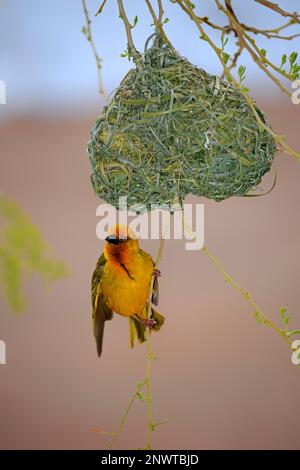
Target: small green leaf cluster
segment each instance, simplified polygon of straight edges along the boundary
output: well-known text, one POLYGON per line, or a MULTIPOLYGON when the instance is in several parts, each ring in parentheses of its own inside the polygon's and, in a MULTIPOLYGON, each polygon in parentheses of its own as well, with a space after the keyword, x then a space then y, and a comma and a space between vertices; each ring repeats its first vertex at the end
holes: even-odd
POLYGON ((287 54, 283 54, 281 58, 281 60, 280 69, 284 71, 288 74, 292 76, 293 79, 296 79, 300 77, 300 65, 298 62, 297 64, 298 53, 295 51, 293 51, 288 58, 287 54))
POLYGON ((13 311, 20 312, 25 308, 25 300, 22 287, 23 278, 33 273, 37 273, 44 281, 53 281, 61 278, 67 274, 66 268, 63 262, 52 259, 49 253, 49 248, 38 229, 33 225, 29 219, 18 207, 14 202, 4 197, 0 197, 0 283, 2 286, 4 295, 13 311))

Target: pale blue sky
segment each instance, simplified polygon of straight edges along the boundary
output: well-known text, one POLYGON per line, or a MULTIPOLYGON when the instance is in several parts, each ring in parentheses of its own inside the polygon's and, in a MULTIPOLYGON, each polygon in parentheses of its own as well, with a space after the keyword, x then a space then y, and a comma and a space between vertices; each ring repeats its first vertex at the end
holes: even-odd
MULTIPOLYGON (((90 47, 81 31, 84 21, 81 0, 0 0, 0 79, 6 81, 7 91, 7 105, 0 107, 0 115, 24 114, 29 112, 57 114, 68 111, 96 108, 98 101, 96 68, 90 47)), ((126 40, 122 22, 118 17, 116 0, 108 0, 102 15, 92 19, 94 35, 99 54, 103 59, 103 77, 108 93, 114 89, 130 67, 129 60, 119 57, 126 47, 126 40)), ((199 35, 194 25, 182 13, 179 8, 168 0, 164 0, 166 15, 170 20, 166 26, 166 30, 175 47, 193 63, 204 68, 211 73, 219 73, 221 69, 213 53, 205 42, 199 40, 199 35)), ((263 27, 274 27, 285 20, 265 11, 252 0, 232 0, 241 21, 263 27)), ((134 31, 134 38, 138 49, 142 49, 145 41, 152 31, 152 22, 143 0, 123 0, 130 20, 137 14, 140 19, 134 31)), ((240 62, 247 67, 248 83, 258 90, 262 88, 270 93, 275 89, 266 81, 246 53, 240 62)), ((283 53, 295 50, 300 51, 300 39, 296 38, 293 43, 286 41, 275 41, 276 46, 271 55, 278 64, 283 53)), ((212 0, 195 0, 198 11, 218 21, 222 21, 223 17, 214 5, 212 0)), ((291 10, 300 10, 300 0, 278 0, 281 6, 291 10)), ((101 0, 87 0, 90 12, 95 14, 101 0)), ((270 40, 259 36, 258 41, 260 47, 269 48, 270 40)), ((212 38, 219 42, 215 32, 210 31, 212 38)))

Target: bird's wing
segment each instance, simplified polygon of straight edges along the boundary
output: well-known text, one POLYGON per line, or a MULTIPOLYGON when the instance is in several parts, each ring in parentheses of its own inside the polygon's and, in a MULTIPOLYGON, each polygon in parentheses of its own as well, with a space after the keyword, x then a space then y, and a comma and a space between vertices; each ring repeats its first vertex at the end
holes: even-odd
POLYGON ((111 320, 113 316, 113 312, 106 304, 105 300, 101 291, 101 281, 106 260, 103 254, 102 254, 98 261, 94 272, 92 278, 91 289, 92 297, 93 321, 93 325, 94 335, 96 340, 98 356, 100 357, 102 351, 102 347, 104 328, 105 321, 111 320))
POLYGON ((153 286, 152 297, 151 299, 153 304, 157 306, 159 302, 159 289, 158 276, 155 275, 154 277, 153 286))
MULTIPOLYGON (((153 304, 157 306, 159 301, 159 289, 158 276, 155 276, 154 274, 153 287, 151 300, 153 304)), ((151 259, 153 266, 153 271, 155 267, 155 264, 151 256, 146 252, 142 250, 139 250, 142 252, 143 256, 145 256, 151 259)))

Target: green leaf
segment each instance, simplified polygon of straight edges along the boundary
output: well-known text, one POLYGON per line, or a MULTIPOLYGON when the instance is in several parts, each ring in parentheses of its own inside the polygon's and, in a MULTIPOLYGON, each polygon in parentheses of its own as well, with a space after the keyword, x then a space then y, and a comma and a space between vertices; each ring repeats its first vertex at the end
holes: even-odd
POLYGON ((291 53, 289 57, 289 61, 292 66, 296 61, 298 56, 298 55, 299 54, 295 51, 291 53))
POLYGON ((254 317, 258 324, 264 324, 264 317, 257 311, 256 310, 253 314, 254 317))
POLYGON ((138 22, 138 16, 136 15, 134 19, 133 25, 133 29, 135 27, 138 22))
POLYGON ((228 61, 230 57, 230 54, 226 53, 227 52, 222 52, 222 57, 225 64, 227 64, 228 61))
POLYGON ((146 402, 146 396, 141 392, 137 392, 137 398, 144 402, 146 402))
POLYGON ((246 66, 240 65, 238 69, 238 76, 239 74, 240 83, 241 83, 245 80, 245 76, 246 66))
POLYGON ((260 51, 262 56, 265 57, 266 57, 267 52, 266 49, 261 49, 261 51, 260 51))
POLYGON ((137 390, 138 389, 139 389, 143 387, 146 383, 146 381, 144 380, 142 381, 140 381, 136 383, 137 390))
POLYGON ((0 252, 0 262, 1 278, 1 282, 3 286, 4 293, 10 306, 14 312, 19 313, 24 309, 25 304, 25 300, 22 292, 21 285, 21 268, 20 263, 17 258, 2 250, 0 252))
POLYGON ((293 79, 295 79, 299 78, 300 74, 300 65, 295 64, 294 66, 293 64, 292 72, 291 72, 293 79))
POLYGON ((279 311, 281 318, 282 322, 284 325, 288 325, 290 318, 290 317, 287 313, 287 307, 280 307, 279 311))
POLYGON ((227 44, 229 39, 227 35, 225 39, 225 34, 223 30, 221 37, 221 42, 222 50, 223 52, 226 45, 227 44))
POLYGON ((165 18, 165 21, 164 19, 163 24, 167 24, 169 22, 169 18, 165 18))
POLYGON ((281 59, 281 63, 280 68, 281 70, 286 63, 287 61, 287 55, 285 54, 283 54, 281 59))

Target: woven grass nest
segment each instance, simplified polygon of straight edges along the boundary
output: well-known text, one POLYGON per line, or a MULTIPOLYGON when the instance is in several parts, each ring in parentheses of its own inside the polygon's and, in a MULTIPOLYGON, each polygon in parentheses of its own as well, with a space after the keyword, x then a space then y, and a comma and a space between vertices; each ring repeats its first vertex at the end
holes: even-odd
MULTIPOLYGON (((97 120, 92 132, 88 147, 88 151, 92 169, 92 184, 97 195, 117 208, 120 196, 127 196, 128 205, 144 205, 146 210, 150 210, 152 204, 171 205, 175 202, 181 204, 188 193, 219 201, 234 196, 243 196, 260 183, 262 176, 269 171, 276 151, 275 141, 271 134, 259 126, 252 110, 242 94, 231 84, 196 67, 155 36, 152 46, 141 55, 141 67, 130 70, 97 120)), ((256 107, 259 117, 268 125, 260 108, 256 107)))

